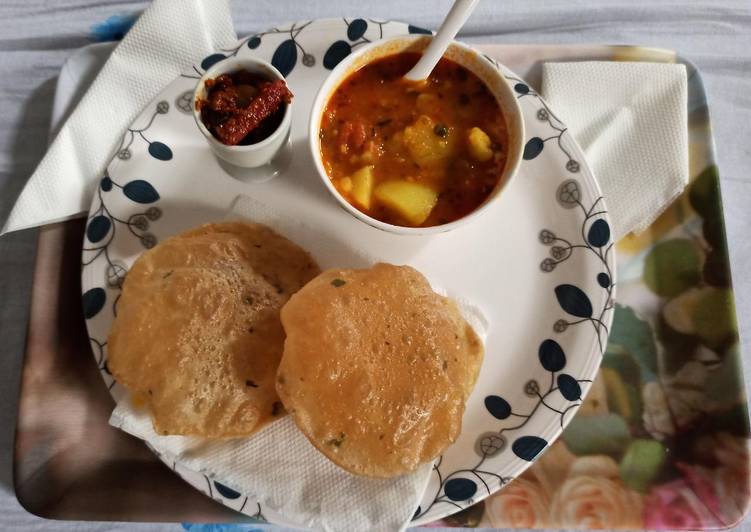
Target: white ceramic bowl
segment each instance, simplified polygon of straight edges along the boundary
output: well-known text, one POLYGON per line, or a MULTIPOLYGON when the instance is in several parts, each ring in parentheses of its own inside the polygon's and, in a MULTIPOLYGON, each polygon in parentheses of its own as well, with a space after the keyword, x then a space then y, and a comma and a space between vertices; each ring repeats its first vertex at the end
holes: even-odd
POLYGON ((200 111, 196 109, 195 102, 199 99, 206 99, 207 93, 205 84, 207 80, 215 78, 223 74, 244 70, 263 75, 271 80, 284 79, 281 73, 269 63, 258 59, 250 58, 240 59, 233 57, 222 60, 208 69, 198 82, 193 95, 193 113, 197 126, 208 142, 214 153, 223 160, 235 166, 249 168, 261 166, 269 162, 284 144, 287 140, 291 125, 293 102, 287 104, 285 112, 279 127, 265 139, 254 144, 230 146, 223 143, 213 136, 201 120, 200 111))
POLYGON ((365 65, 382 57, 401 52, 409 51, 422 52, 433 37, 410 35, 396 37, 375 42, 361 48, 344 59, 336 66, 321 87, 314 101, 309 123, 309 140, 312 156, 321 179, 326 187, 344 209, 360 220, 374 227, 392 233, 410 235, 425 235, 446 232, 462 226, 481 215, 497 198, 516 173, 521 162, 524 148, 524 126, 521 110, 512 87, 493 63, 471 47, 456 41, 452 42, 444 56, 463 66, 478 76, 495 96, 504 115, 509 133, 507 162, 497 185, 485 201, 471 213, 453 222, 430 227, 408 227, 389 224, 371 217, 351 205, 335 188, 322 163, 319 133, 322 114, 329 100, 341 83, 351 74, 365 65))

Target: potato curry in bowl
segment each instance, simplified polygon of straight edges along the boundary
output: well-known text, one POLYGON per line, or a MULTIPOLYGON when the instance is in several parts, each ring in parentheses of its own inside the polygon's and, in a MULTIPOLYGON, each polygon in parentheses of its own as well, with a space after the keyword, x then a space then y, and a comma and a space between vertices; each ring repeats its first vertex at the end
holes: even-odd
POLYGON ((475 72, 477 64, 484 66, 487 79, 487 61, 461 45, 461 54, 453 58, 447 52, 426 81, 414 82, 402 78, 420 58, 420 53, 411 48, 375 56, 354 69, 350 68, 321 105, 320 117, 316 117, 316 106, 323 97, 319 93, 310 130, 316 129, 317 138, 313 140, 314 158, 330 190, 358 217, 382 229, 400 228, 396 232, 438 232, 449 229, 478 211, 494 197, 515 171, 522 147, 517 103, 511 94, 512 106, 502 105, 498 93, 498 83, 490 84, 475 72))

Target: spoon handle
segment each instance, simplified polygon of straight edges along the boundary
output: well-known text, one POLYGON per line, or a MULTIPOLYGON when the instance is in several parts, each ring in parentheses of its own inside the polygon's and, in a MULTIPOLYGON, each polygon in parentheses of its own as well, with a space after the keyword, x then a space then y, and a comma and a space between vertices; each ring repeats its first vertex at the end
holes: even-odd
POLYGON ((421 58, 413 68, 405 74, 404 78, 414 81, 424 80, 428 77, 438 62, 445 52, 449 45, 474 9, 479 0, 455 0, 454 4, 427 48, 424 52, 421 58))

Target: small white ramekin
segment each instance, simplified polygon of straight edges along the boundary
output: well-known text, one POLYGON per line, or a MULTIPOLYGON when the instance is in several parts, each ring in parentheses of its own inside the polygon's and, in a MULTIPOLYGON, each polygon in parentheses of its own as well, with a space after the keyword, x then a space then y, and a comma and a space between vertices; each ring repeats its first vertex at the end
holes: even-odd
POLYGON ((498 183, 485 202, 469 214, 453 222, 430 227, 408 227, 389 224, 371 217, 351 205, 335 188, 322 163, 319 133, 322 115, 330 98, 341 83, 351 74, 365 65, 382 57, 406 51, 422 52, 433 37, 427 36, 409 35, 380 40, 363 47, 340 62, 332 71, 321 87, 314 101, 309 122, 309 146, 319 175, 325 186, 344 209, 360 220, 374 227, 388 232, 405 235, 425 235, 446 232, 465 225, 480 216, 498 197, 500 193, 517 172, 522 159, 524 146, 524 125, 522 112, 513 89, 496 65, 469 46, 454 40, 444 56, 463 66, 478 76, 488 87, 495 97, 504 115, 509 133, 507 161, 498 183))
POLYGON ((263 75, 271 80, 284 79, 281 73, 270 64, 262 60, 250 58, 240 59, 233 57, 220 61, 207 70, 197 83, 193 97, 193 113, 197 126, 206 139, 214 153, 223 160, 237 167, 252 168, 261 166, 269 162, 276 154, 286 141, 290 130, 292 117, 292 103, 287 104, 285 112, 279 127, 265 139, 255 144, 230 146, 222 143, 210 132, 202 122, 200 112, 195 104, 198 99, 205 100, 207 96, 206 81, 217 77, 223 74, 244 70, 263 75))

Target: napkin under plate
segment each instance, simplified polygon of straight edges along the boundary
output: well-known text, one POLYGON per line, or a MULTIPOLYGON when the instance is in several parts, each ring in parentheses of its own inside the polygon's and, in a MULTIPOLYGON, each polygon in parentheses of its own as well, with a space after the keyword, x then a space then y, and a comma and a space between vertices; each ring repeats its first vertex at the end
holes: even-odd
MULTIPOLYGON (((370 479, 350 474, 327 459, 308 441, 289 416, 276 422, 249 438, 219 441, 180 436, 161 436, 154 431, 149 413, 136 409, 127 397, 119 402, 110 419, 110 424, 146 441, 169 461, 176 461, 187 468, 204 474, 260 502, 262 508, 269 508, 289 519, 316 530, 348 531, 373 530, 402 530, 408 525, 418 506, 430 477, 432 464, 425 464, 414 473, 391 479, 370 479)), ((360 268, 372 265, 375 260, 338 239, 334 233, 303 224, 288 213, 280 212, 242 194, 233 203, 225 220, 241 220, 263 223, 310 251, 323 270, 334 267, 360 268)), ((488 322, 481 310, 461 298, 454 298, 462 314, 483 340, 487 337, 488 322)), ((434 291, 444 293, 433 284, 434 291)))

